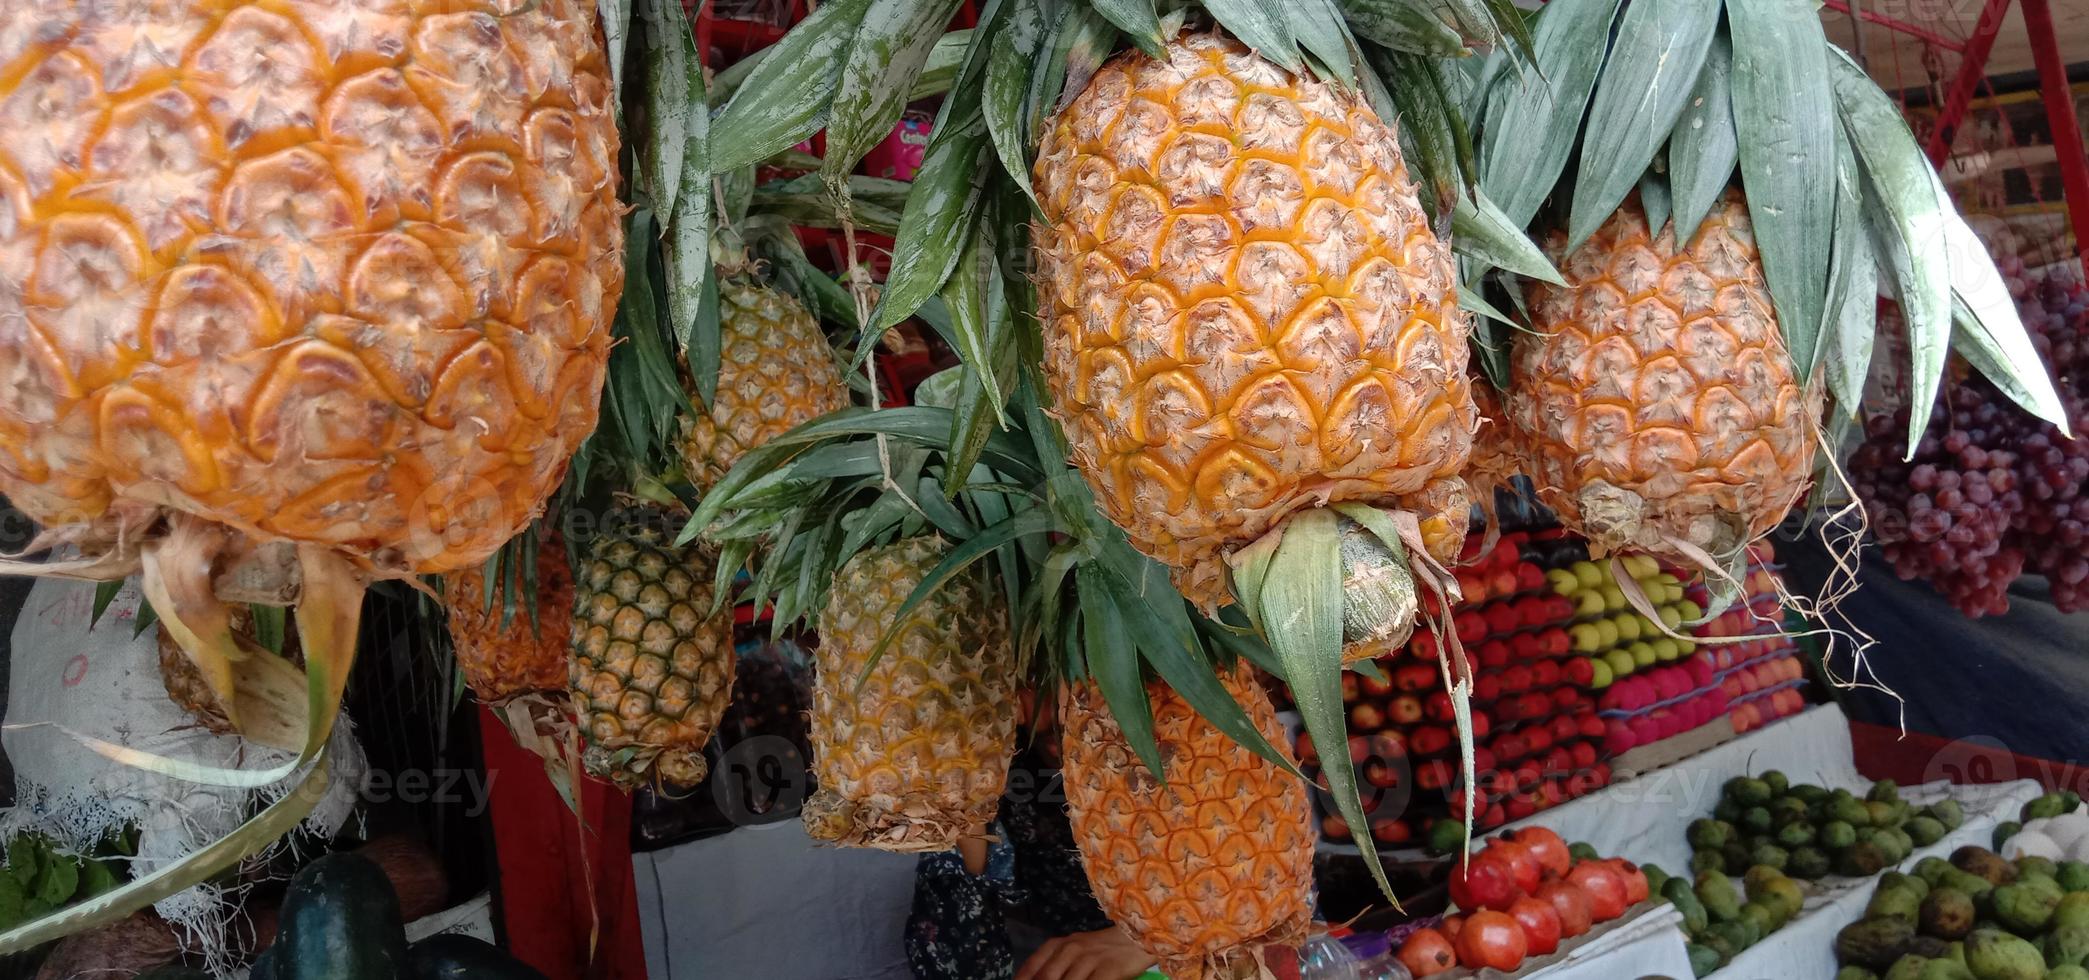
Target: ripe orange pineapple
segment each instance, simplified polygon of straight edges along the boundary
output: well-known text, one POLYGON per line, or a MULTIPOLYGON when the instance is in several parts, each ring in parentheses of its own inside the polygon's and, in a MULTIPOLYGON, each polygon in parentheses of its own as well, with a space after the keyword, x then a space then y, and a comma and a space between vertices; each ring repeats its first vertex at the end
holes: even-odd
POLYGON ((796 300, 776 289, 745 279, 724 279, 720 285, 721 353, 718 382, 713 403, 682 420, 681 453, 689 479, 701 492, 717 482, 746 452, 800 424, 848 405, 848 391, 828 342, 814 317, 796 300))
MULTIPOLYGON (((1060 696, 1063 768, 1073 830, 1096 898, 1106 914, 1160 961, 1163 972, 1179 980, 1256 976, 1265 945, 1296 946, 1304 940, 1311 915, 1313 835, 1305 784, 1244 748, 1210 724, 1166 684, 1148 684, 1155 734, 1166 767, 1165 784, 1154 778, 1133 752, 1098 689, 1090 684, 1069 685, 1060 696)), ((1243 665, 1221 674, 1222 681, 1270 743, 1284 745, 1284 730, 1250 669, 1243 665)))
POLYGON ((536 591, 534 617, 523 599, 517 596, 512 614, 506 613, 506 604, 497 587, 493 602, 487 603, 484 565, 473 566, 444 576, 443 597, 457 665, 467 686, 480 701, 494 705, 518 696, 543 692, 565 692, 569 681, 569 647, 575 590, 563 543, 555 536, 541 542, 536 551, 536 591))
MULTIPOLYGON (((610 81, 592 2, 549 0, 524 5, 166 0, 150 3, 11 3, 0 9, 0 126, 15 134, 0 150, 0 492, 49 530, 44 543, 76 542, 112 577, 143 566, 150 594, 157 579, 204 635, 222 636, 223 617, 205 570, 268 542, 297 547, 297 561, 276 561, 346 627, 356 579, 442 572, 474 565, 530 520, 593 425, 623 264, 610 81), (149 560, 169 540, 181 550, 149 560)), ((223 642, 209 638, 213 690, 227 683, 223 642)))
POLYGON ((1393 133, 1356 95, 1285 71, 1220 33, 1189 33, 1170 41, 1162 61, 1132 50, 1112 58, 1045 130, 1034 176, 1046 220, 1036 239, 1044 302, 1045 369, 1073 457, 1105 511, 1142 551, 1167 564, 1184 594, 1210 611, 1226 600, 1229 557, 1311 509, 1353 501, 1439 520, 1428 540, 1432 554, 1449 561, 1464 538, 1464 490, 1459 480, 1476 420, 1466 373, 1466 321, 1457 308, 1451 252, 1428 227, 1393 133))
POLYGON ((859 553, 839 570, 820 621, 810 736, 819 788, 801 812, 809 836, 834 843, 896 851, 948 851, 965 835, 982 833, 996 812, 1014 749, 1016 668, 1003 601, 972 574, 951 579, 914 610, 874 665, 869 660, 910 594, 942 558, 947 548, 934 538, 918 537, 859 553))
POLYGON ((1516 338, 1506 416, 1541 497, 1569 527, 1588 537, 1598 554, 1631 550, 1692 562, 1691 549, 1722 558, 1773 528, 1806 491, 1822 404, 1820 385, 1803 389, 1794 376, 1757 256, 1747 205, 1737 190, 1727 193, 1687 248, 1677 251, 1672 224, 1654 238, 1635 198, 1560 266, 1569 288, 1532 283, 1529 306, 1538 334, 1516 338))

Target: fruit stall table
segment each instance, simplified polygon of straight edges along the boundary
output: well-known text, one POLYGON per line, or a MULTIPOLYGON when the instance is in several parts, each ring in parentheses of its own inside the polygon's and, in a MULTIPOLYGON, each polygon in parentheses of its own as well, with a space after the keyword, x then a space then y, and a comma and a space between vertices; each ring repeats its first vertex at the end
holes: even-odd
MULTIPOLYGON (((1833 940, 1840 929, 1862 916, 1879 876, 1859 878, 1828 878, 1815 883, 1816 893, 1809 895, 1799 915, 1783 928, 1736 956, 1728 965, 1710 976, 1719 980, 1830 980, 1837 972, 1833 940)), ((1949 796, 1958 800, 1967 815, 1963 824, 1932 845, 1915 848, 1896 868, 1906 872, 1926 857, 1945 857, 1965 845, 1987 846, 1998 823, 2015 818, 2022 805, 2045 791, 2036 781, 2027 779, 2008 783, 1977 785, 1954 785, 1942 782, 1904 789, 1902 795, 1912 803, 1930 803, 1949 796)), ((1771 767, 1759 762, 1755 770, 1771 767)), ((1863 784, 1844 784, 1854 789, 1863 784)))

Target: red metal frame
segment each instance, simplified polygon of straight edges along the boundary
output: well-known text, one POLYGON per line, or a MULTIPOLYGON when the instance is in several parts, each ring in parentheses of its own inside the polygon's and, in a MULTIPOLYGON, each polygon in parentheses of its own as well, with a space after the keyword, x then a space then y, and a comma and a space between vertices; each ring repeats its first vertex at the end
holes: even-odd
MULTIPOLYGON (((1956 52, 1965 50, 1964 43, 1917 25, 1863 8, 1857 15, 1864 20, 1910 36, 1929 44, 1956 52)), ((1825 0, 1824 7, 1842 14, 1850 14, 1850 8, 1845 0, 1825 0)), ((2002 0, 2002 5, 2006 7, 2007 0, 2002 0)), ((1984 53, 1980 61, 1986 61, 1984 53)))
POLYGON ((1937 119, 1927 150, 1933 165, 1940 166, 1948 158, 1956 131, 1986 74, 1986 65, 2012 0, 1987 0, 1970 38, 1960 50, 1962 54, 1960 68, 1937 119))
POLYGON ((2025 21, 2041 83, 2041 87, 2061 175, 2070 224, 2075 234, 2077 252, 2084 266, 2085 273, 2089 273, 2089 147, 2085 147, 2068 80, 2066 64, 2060 52, 2048 0, 2022 0, 2025 21))

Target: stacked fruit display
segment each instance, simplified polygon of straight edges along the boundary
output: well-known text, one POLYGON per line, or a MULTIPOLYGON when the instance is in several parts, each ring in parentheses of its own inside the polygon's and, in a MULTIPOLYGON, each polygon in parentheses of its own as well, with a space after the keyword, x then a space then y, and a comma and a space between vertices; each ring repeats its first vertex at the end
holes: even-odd
POLYGON ((1675 575, 1665 572, 1652 557, 1631 555, 1621 561, 1635 583, 1660 615, 1661 626, 1632 608, 1609 563, 1583 560, 1546 572, 1546 580, 1554 593, 1573 602, 1575 619, 1567 627, 1574 651, 1586 660, 1573 669, 1579 683, 1598 691, 1658 663, 1673 662, 1695 650, 1694 642, 1665 635, 1684 621, 1695 617, 1702 611, 1675 575))
POLYGON ((1777 868, 1761 864, 1750 867, 1738 884, 1727 873, 1712 869, 1701 870, 1691 878, 1665 878, 1658 886, 1658 893, 1682 914, 1682 928, 1689 940, 1688 952, 1694 974, 1702 977, 1724 966, 1736 956, 1787 924, 1803 907, 1804 887, 1777 868))
POLYGON ((1599 701, 1605 723, 1604 751, 1614 756, 1726 719, 1730 693, 1716 682, 1711 654, 1702 650, 1680 664, 1664 665, 1635 675, 1610 687, 1599 701))
POLYGON ((1459 967, 1475 970, 1486 968, 1514 972, 1530 957, 1554 954, 1564 941, 1587 933, 1596 926, 1619 918, 1652 894, 1648 875, 1623 858, 1600 859, 1586 844, 1567 845, 1554 831, 1541 827, 1526 827, 1496 839, 1453 867, 1449 884, 1452 901, 1459 909, 1436 925, 1409 933, 1396 955, 1414 978, 1434 976, 1459 967))
POLYGON ((1707 642, 1704 650, 1728 702, 1735 733, 1745 733, 1777 719, 1793 714, 1804 707, 1805 668, 1793 639, 1786 631, 1781 608, 1781 585, 1768 540, 1751 547, 1751 561, 1744 580, 1744 601, 1697 628, 1695 634, 1710 641, 1746 637, 1738 642, 1707 642))
POLYGON ((1961 847, 1947 860, 1931 856, 1918 863, 1913 874, 1889 873, 1881 878, 1862 917, 1837 933, 1834 949, 1843 980, 2089 980, 2089 864, 2028 857, 2011 862, 1981 847, 1961 847))
MULTIPOLYGON (((2007 588, 2026 570, 2049 578, 2053 602, 2064 611, 2089 610, 2089 441, 2067 438, 2057 428, 2026 413, 1985 379, 1971 374, 1949 379, 1930 415, 1929 431, 1906 459, 1909 410, 1868 420, 1865 443, 1852 455, 1848 469, 1885 556, 1902 579, 1922 578, 1969 617, 1998 614, 2008 609, 2007 588)), ((2028 280, 2017 274, 2010 283, 2025 325, 2056 380, 2060 397, 2077 434, 2089 425, 2089 342, 2089 292, 2073 280, 2028 280)))
MULTIPOLYGON (((1457 573, 1463 598, 1448 617, 1475 672, 1471 723, 1475 746, 1476 822, 1483 830, 1525 817, 1607 784, 1610 775, 1599 746, 1606 730, 1583 676, 1575 672, 1588 659, 1574 654, 1566 626, 1574 616, 1573 602, 1550 587, 1540 560, 1570 561, 1582 553, 1554 537, 1541 540, 1521 532, 1506 535, 1486 554, 1472 548, 1457 573)), ((1444 852, 1462 843, 1465 801, 1452 701, 1443 684, 1442 637, 1423 626, 1403 649, 1374 661, 1375 673, 1345 674, 1343 683, 1350 727, 1349 754, 1365 782, 1379 791, 1373 813, 1373 837, 1381 844, 1402 845, 1423 836, 1433 849, 1444 852)), ((1302 732, 1296 747, 1302 762, 1315 776, 1322 757, 1302 732)), ((1326 838, 1349 841, 1347 825, 1330 811, 1321 822, 1326 838)))
POLYGON ((1964 821, 1958 802, 1949 799, 1918 809, 1902 799, 1892 780, 1876 782, 1862 798, 1848 790, 1790 783, 1782 773, 1773 770, 1756 777, 1736 777, 1726 783, 1712 816, 1691 822, 1686 832, 1693 851, 1691 870, 1739 873, 1756 866, 1766 866, 1806 881, 1828 876, 1869 877, 1906 859, 1914 848, 1935 843, 1964 821))

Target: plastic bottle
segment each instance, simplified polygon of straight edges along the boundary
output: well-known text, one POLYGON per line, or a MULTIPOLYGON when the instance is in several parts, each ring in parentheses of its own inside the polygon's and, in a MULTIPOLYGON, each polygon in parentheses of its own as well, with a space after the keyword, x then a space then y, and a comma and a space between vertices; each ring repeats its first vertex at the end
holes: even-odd
POLYGON ((1321 933, 1309 939, 1300 952, 1300 980, 1356 980, 1361 961, 1339 940, 1321 933))
POLYGON ((1414 980, 1410 972, 1398 960, 1389 937, 1383 933, 1373 933, 1344 938, 1343 942, 1359 960, 1357 975, 1358 980, 1414 980))

